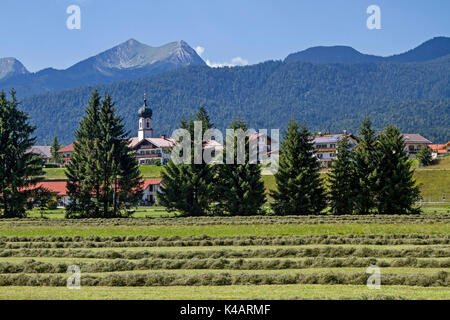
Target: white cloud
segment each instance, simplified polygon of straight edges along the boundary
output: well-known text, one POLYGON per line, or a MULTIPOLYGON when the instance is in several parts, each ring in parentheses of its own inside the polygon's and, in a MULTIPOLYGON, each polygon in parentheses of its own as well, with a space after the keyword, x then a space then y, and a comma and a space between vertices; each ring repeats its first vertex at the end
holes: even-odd
MULTIPOLYGON (((205 61, 208 66, 212 68, 230 67, 241 66, 245 66, 249 64, 248 60, 242 58, 242 57, 239 56, 232 59, 231 62, 213 62, 208 59, 205 61)), ((200 46, 196 46, 194 50, 198 53, 197 54, 203 58, 202 56, 205 51, 205 48, 200 46)))
POLYGON ((211 62, 211 61, 207 59, 206 62, 207 65, 213 68, 230 67, 241 66, 245 66, 249 64, 248 61, 249 60, 243 59, 244 58, 238 56, 232 59, 231 62, 219 62, 221 63, 215 62, 211 62))
POLYGON ((205 49, 204 47, 198 46, 194 49, 200 57, 201 55, 202 57, 203 52, 204 54, 205 49))
POLYGON ((248 61, 249 60, 244 59, 241 57, 236 57, 232 59, 232 64, 238 65, 245 66, 249 64, 248 61))

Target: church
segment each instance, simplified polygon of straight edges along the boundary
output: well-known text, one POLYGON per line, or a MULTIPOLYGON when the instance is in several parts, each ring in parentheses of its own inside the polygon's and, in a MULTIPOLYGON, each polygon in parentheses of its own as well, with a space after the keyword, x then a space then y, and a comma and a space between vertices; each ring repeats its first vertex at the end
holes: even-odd
MULTIPOLYGON (((129 146, 133 151, 140 166, 147 165, 166 165, 170 159, 170 148, 175 144, 175 140, 173 138, 163 135, 160 137, 154 137, 152 125, 152 117, 153 113, 151 108, 147 104, 146 96, 144 93, 144 105, 138 109, 138 133, 137 137, 129 138, 129 146)), ((63 165, 70 163, 74 150, 74 145, 71 144, 57 151, 61 156, 63 165)), ((214 140, 209 140, 204 143, 203 148, 208 149, 210 148, 216 150, 217 152, 223 150, 223 145, 214 140)))
POLYGON ((147 100, 144 93, 144 104, 138 111, 138 136, 130 138, 130 142, 129 146, 134 152, 139 165, 166 165, 170 158, 170 148, 175 142, 172 138, 168 138, 164 135, 158 138, 153 136, 152 119, 152 109, 147 104, 147 100))

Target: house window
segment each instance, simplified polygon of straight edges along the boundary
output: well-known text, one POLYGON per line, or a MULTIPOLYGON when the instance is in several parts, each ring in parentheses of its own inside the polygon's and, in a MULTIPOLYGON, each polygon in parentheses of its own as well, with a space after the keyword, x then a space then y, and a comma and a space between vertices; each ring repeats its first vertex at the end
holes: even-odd
POLYGON ((150 128, 150 120, 147 120, 147 128, 150 128))

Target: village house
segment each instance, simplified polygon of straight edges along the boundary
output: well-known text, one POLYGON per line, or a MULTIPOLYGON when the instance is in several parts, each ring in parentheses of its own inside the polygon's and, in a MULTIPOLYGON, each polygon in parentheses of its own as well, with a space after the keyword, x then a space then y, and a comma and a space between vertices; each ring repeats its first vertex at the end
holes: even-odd
POLYGON ((426 147, 432 144, 433 143, 419 134, 401 134, 406 147, 405 150, 410 156, 414 156, 422 145, 426 147))
MULTIPOLYGON (((59 207, 66 207, 70 202, 70 198, 66 187, 67 183, 67 180, 45 180, 47 181, 42 181, 36 184, 33 188, 43 188, 53 193, 56 198, 59 207)), ((141 205, 152 205, 156 203, 156 197, 158 192, 161 188, 161 179, 143 179, 143 194, 142 198, 141 205)))
POLYGON ((450 149, 450 142, 446 143, 448 144, 431 144, 427 146, 432 149, 432 156, 433 158, 442 157, 447 155, 450 149))
POLYGON ((56 198, 58 205, 58 207, 64 207, 68 205, 70 201, 70 199, 67 194, 67 187, 66 189, 67 180, 47 180, 39 182, 33 187, 38 188, 42 188, 49 191, 53 193, 56 198))
POLYGON ((156 203, 157 199, 156 197, 158 192, 161 190, 161 186, 162 180, 160 179, 146 179, 142 182, 144 182, 143 190, 142 205, 152 205, 156 203))
POLYGON ((26 153, 31 153, 40 156, 43 161, 44 164, 46 164, 50 162, 51 160, 51 147, 49 146, 33 146, 26 151, 26 153))
POLYGON ((75 145, 71 144, 67 146, 57 151, 59 152, 56 153, 61 154, 62 164, 66 165, 66 164, 70 163, 71 158, 74 151, 74 146, 75 145))
POLYGON ((322 135, 316 136, 312 141, 315 151, 315 155, 320 163, 320 167, 324 169, 330 169, 332 163, 337 157, 337 146, 338 142, 344 138, 345 135, 348 138, 350 146, 350 149, 354 149, 357 145, 357 139, 354 135, 343 133, 345 134, 340 134, 322 135))

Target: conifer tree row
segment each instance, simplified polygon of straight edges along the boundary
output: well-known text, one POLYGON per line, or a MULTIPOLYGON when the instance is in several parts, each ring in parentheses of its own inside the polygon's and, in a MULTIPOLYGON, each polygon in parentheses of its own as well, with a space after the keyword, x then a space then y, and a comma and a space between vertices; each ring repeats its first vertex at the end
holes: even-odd
POLYGON ((241 146, 238 144, 237 137, 233 137, 233 150, 229 150, 225 147, 225 159, 228 152, 233 152, 234 164, 225 164, 217 166, 217 175, 215 181, 216 187, 216 191, 215 195, 218 203, 216 210, 219 214, 244 216, 261 214, 263 210, 263 206, 266 200, 265 195, 265 190, 261 175, 261 169, 260 165, 250 163, 250 152, 258 150, 250 150, 249 136, 247 126, 245 122, 236 120, 231 124, 231 129, 236 130, 242 130, 242 134, 245 134, 245 142, 242 146, 244 150, 239 150, 241 146), (238 163, 238 150, 242 152, 244 156, 243 163, 238 163))
MULTIPOLYGON (((205 109, 202 106, 197 113, 195 118, 188 121, 183 119, 180 124, 180 128, 188 131, 190 136, 191 152, 191 163, 187 164, 175 164, 171 159, 161 172, 162 176, 163 186, 158 195, 158 199, 163 206, 167 207, 169 211, 179 211, 182 215, 189 216, 199 216, 206 215, 209 211, 214 192, 214 185, 213 181, 214 175, 214 169, 211 164, 205 163, 203 158, 201 163, 197 164, 194 163, 194 121, 201 121, 202 134, 207 130, 213 128, 214 124, 211 121, 205 109)), ((202 140, 202 145, 206 142, 202 140)))
POLYGON ((68 194, 71 199, 66 212, 66 217, 98 217, 109 218, 129 215, 132 211, 130 209, 138 204, 142 196, 142 186, 141 177, 137 162, 129 146, 128 133, 124 131, 122 119, 115 114, 114 106, 108 94, 102 101, 97 91, 93 91, 89 104, 85 109, 86 114, 82 119, 75 135, 74 151, 71 162, 67 168, 66 173, 69 180, 67 184, 68 194))
POLYGON ((404 214, 419 213, 421 209, 416 206, 420 198, 420 193, 413 176, 413 171, 408 157, 403 139, 399 131, 395 126, 389 125, 380 133, 376 136, 369 119, 363 119, 358 146, 354 151, 350 151, 350 147, 346 138, 339 141, 337 159, 333 164, 330 174, 330 188, 329 195, 332 214, 367 214, 371 213, 386 214, 404 214))
POLYGON ((378 142, 375 155, 374 185, 373 183, 375 205, 378 213, 385 214, 408 214, 420 212, 420 208, 417 207, 417 203, 420 199, 420 192, 413 178, 413 170, 411 170, 411 163, 405 150, 405 146, 401 134, 396 126, 388 125, 378 137, 378 142))
POLYGON ((375 152, 377 145, 377 139, 370 120, 369 118, 365 118, 362 122, 359 131, 359 136, 358 147, 356 148, 354 156, 355 160, 355 173, 358 180, 358 191, 356 195, 355 208, 355 212, 359 214, 369 214, 375 205, 374 200, 374 193, 373 191, 375 167, 375 152))
POLYGON ((22 217, 26 216, 26 203, 32 197, 36 198, 37 190, 34 185, 42 179, 43 172, 42 167, 43 163, 41 158, 34 154, 25 152, 33 146, 36 140, 32 137, 35 127, 29 124, 27 114, 18 109, 19 103, 16 98, 14 89, 10 91, 11 98, 9 101, 4 92, 0 92, 0 216, 5 218, 22 217))
POLYGON ((340 215, 343 214, 350 214, 354 213, 356 206, 359 186, 358 183, 359 182, 354 159, 348 137, 344 136, 337 144, 337 159, 332 164, 332 168, 329 177, 329 192, 330 210, 332 214, 340 215))
POLYGON ((281 145, 279 169, 275 176, 277 186, 277 190, 272 192, 272 197, 274 198, 273 209, 276 215, 299 215, 316 214, 322 212, 326 205, 326 200, 324 190, 319 171, 320 167, 319 163, 314 155, 314 149, 311 140, 311 134, 305 125, 300 127, 297 121, 290 120, 281 145))

